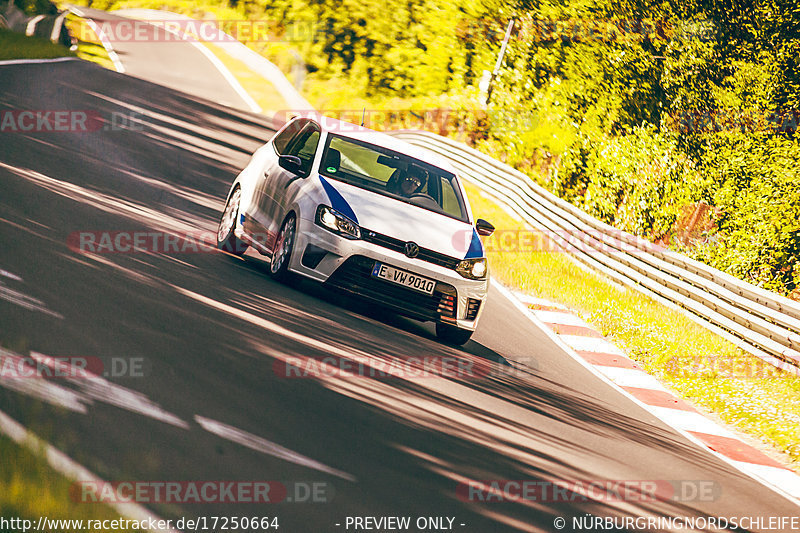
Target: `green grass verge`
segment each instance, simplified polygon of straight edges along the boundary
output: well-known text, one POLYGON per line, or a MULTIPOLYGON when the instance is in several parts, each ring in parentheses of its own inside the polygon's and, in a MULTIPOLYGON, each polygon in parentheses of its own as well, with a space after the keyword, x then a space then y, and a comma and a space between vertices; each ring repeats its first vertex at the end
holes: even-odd
POLYGON ((210 43, 200 43, 205 45, 223 64, 239 82, 248 94, 252 97, 265 113, 289 110, 288 104, 274 86, 266 79, 252 70, 243 62, 231 56, 220 46, 210 43))
POLYGON ((107 52, 94 31, 86 22, 85 20, 70 12, 66 19, 66 24, 72 36, 77 39, 77 48, 76 55, 81 59, 93 62, 111 70, 115 70, 114 64, 109 57, 107 52))
POLYGON ((64 46, 39 37, 30 37, 4 29, 0 29, 0 60, 23 59, 46 59, 64 57, 75 57, 94 62, 113 70, 113 64, 91 28, 80 18, 71 14, 67 16, 66 23, 72 35, 78 39, 78 49, 74 53, 64 46))
POLYGON ((796 471, 800 471, 800 378, 780 371, 743 351, 728 341, 703 328, 680 313, 670 309, 631 289, 622 289, 604 277, 580 268, 564 254, 538 251, 520 251, 519 240, 502 241, 503 231, 524 231, 524 225, 479 189, 467 183, 467 191, 475 216, 490 220, 498 229, 493 237, 485 239, 491 274, 503 284, 534 296, 563 304, 576 311, 586 320, 623 349, 645 370, 685 399, 746 435, 768 453, 796 471))
POLYGON ((0 60, 25 59, 46 59, 64 57, 71 57, 75 55, 67 48, 61 45, 53 43, 45 39, 37 37, 31 37, 4 29, 0 29, 0 60))
MULTIPOLYGON (((41 456, 19 445, 5 436, 0 434, 0 455, 3 465, 0 469, 0 516, 7 518, 19 518, 37 524, 40 516, 55 520, 113 520, 121 517, 109 507, 96 503, 80 503, 72 501, 69 490, 73 482, 51 468, 41 456)), ((75 528, 66 528, 52 527, 47 530, 51 533, 75 533, 75 528)), ((20 531, 0 527, 0 532, 20 531)), ((112 529, 108 531, 131 531, 112 529)))

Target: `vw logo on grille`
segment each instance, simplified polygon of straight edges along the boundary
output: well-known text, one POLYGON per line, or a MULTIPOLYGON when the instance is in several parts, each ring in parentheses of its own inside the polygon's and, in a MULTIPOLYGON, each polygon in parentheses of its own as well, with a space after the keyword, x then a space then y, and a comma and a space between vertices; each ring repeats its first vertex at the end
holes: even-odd
POLYGON ((419 246, 415 243, 410 241, 405 244, 404 252, 406 256, 410 258, 416 257, 419 253, 419 246))

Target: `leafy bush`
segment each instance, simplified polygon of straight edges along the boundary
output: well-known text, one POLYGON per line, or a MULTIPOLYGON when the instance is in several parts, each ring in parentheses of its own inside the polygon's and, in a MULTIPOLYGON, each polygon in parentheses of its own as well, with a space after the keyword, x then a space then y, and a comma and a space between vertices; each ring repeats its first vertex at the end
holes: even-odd
POLYGON ((797 163, 800 158, 800 146, 797 142, 778 136, 753 136, 740 134, 715 144, 715 151, 707 156, 703 172, 714 179, 713 202, 721 210, 714 239, 710 239, 701 246, 684 250, 699 260, 746 280, 771 290, 788 293, 800 287, 800 173, 797 163))
POLYGON ((701 200, 705 184, 700 183, 691 161, 677 150, 677 143, 674 136, 660 133, 652 126, 634 128, 628 135, 608 136, 595 140, 582 138, 565 154, 560 171, 554 171, 551 186, 553 190, 599 219, 626 231, 655 240, 663 239, 670 231, 685 206, 701 200))

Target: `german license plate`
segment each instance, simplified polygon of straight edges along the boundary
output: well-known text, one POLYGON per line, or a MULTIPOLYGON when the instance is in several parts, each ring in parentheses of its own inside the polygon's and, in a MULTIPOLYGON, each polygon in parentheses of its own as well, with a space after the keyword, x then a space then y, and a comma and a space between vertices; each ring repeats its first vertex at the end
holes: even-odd
POLYGON ((421 292, 428 294, 432 294, 436 285, 435 281, 424 277, 377 262, 376 262, 371 275, 378 278, 421 292))

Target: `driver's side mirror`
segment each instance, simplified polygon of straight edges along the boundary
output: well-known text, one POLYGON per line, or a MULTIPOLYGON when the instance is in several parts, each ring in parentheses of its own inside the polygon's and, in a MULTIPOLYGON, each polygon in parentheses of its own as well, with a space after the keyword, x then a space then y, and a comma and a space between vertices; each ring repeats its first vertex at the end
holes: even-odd
POLYGON ((489 236, 493 234, 495 228, 492 224, 487 221, 483 219, 478 219, 476 222, 477 233, 482 236, 489 236))
POLYGON ((305 174, 302 167, 302 160, 298 156, 292 155, 279 155, 279 166, 284 169, 294 174, 302 176, 305 174))

